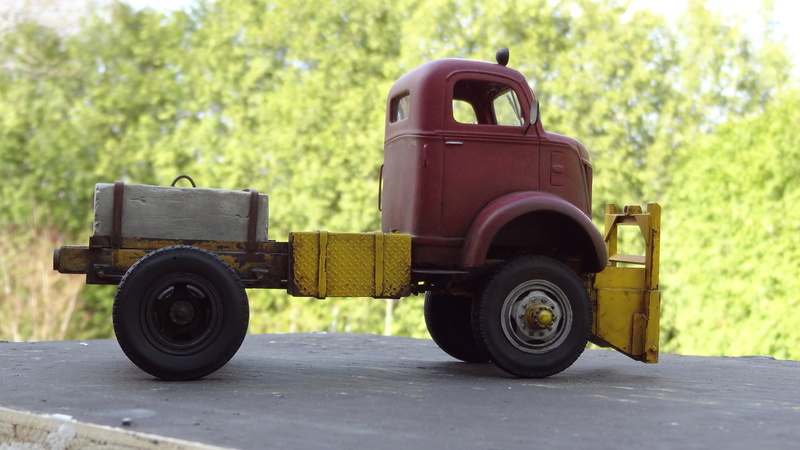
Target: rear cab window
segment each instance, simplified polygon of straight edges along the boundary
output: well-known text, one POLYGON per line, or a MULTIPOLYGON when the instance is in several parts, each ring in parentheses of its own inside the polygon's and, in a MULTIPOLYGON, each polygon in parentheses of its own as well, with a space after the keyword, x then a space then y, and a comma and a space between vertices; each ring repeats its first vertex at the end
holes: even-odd
POLYGON ((404 92, 393 98, 390 103, 390 122, 395 123, 407 119, 410 112, 410 96, 409 92, 404 92))

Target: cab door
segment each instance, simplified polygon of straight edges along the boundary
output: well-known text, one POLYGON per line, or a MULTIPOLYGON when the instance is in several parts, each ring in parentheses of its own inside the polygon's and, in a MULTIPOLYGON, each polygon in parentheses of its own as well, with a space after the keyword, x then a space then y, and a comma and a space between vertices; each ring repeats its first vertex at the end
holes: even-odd
POLYGON ((446 86, 451 97, 445 107, 442 159, 442 231, 444 237, 463 238, 477 213, 489 202, 506 193, 539 189, 539 140, 533 127, 528 126, 530 110, 529 100, 532 96, 528 87, 519 85, 513 80, 476 73, 463 73, 450 79, 446 86))

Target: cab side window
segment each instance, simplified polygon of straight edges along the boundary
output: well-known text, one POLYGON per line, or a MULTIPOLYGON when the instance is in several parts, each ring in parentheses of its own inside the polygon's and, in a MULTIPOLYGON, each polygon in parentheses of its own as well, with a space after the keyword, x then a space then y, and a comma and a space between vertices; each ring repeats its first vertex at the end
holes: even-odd
POLYGON ((523 125, 524 119, 517 94, 511 87, 500 83, 476 80, 460 80, 454 85, 453 98, 453 119, 460 123, 511 126, 518 126, 523 125))

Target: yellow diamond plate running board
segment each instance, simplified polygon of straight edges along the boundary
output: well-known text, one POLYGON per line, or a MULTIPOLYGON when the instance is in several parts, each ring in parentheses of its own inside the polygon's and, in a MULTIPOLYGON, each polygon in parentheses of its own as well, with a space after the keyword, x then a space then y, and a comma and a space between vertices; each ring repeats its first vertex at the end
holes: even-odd
POLYGON ((358 297, 399 298, 410 294, 411 236, 403 234, 365 233, 330 233, 326 231, 290 233, 289 239, 291 258, 291 279, 288 291, 295 296, 307 296, 319 298, 332 297, 358 297))
POLYGON ((609 256, 609 266, 594 276, 591 292, 594 309, 594 319, 592 329, 592 342, 603 347, 612 347, 634 359, 648 363, 658 363, 660 310, 659 271, 661 219, 661 207, 655 203, 648 203, 646 213, 638 206, 626 206, 621 213, 616 205, 610 204, 606 206, 604 238, 609 256), (618 226, 638 226, 644 242, 644 255, 619 254, 618 249, 618 226))

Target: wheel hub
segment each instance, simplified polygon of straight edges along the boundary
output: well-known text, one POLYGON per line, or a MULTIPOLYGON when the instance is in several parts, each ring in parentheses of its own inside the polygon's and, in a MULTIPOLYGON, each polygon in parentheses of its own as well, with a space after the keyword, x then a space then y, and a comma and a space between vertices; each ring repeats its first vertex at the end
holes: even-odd
POLYGON ((530 292, 516 304, 516 313, 515 315, 517 332, 523 337, 540 341, 549 339, 555 332, 560 320, 560 310, 557 303, 548 296, 546 292, 536 290, 530 292))
POLYGON ((180 300, 173 302, 169 309, 169 319, 175 324, 179 326, 183 326, 191 323, 195 315, 195 310, 193 305, 188 300, 180 300))
POLYGON ((525 320, 527 321, 528 327, 534 330, 542 330, 550 328, 555 320, 555 315, 553 310, 549 306, 543 305, 536 305, 528 308, 527 312, 525 314, 525 320))

